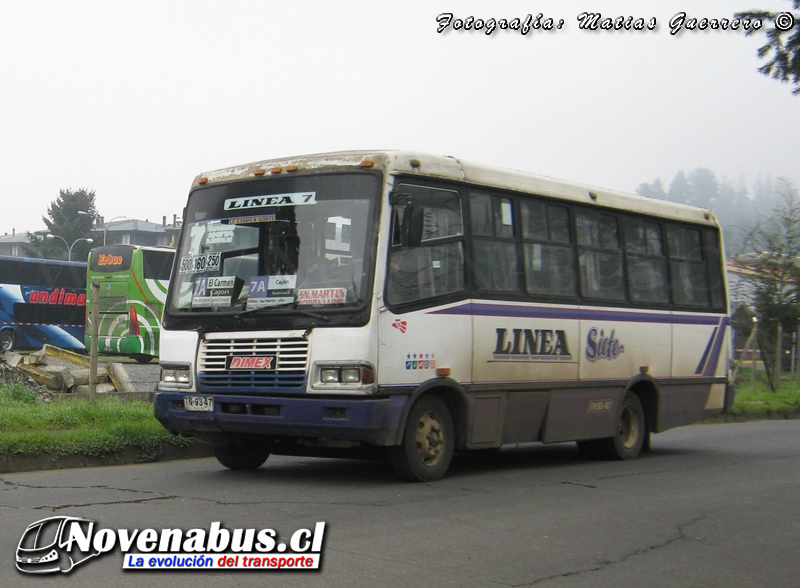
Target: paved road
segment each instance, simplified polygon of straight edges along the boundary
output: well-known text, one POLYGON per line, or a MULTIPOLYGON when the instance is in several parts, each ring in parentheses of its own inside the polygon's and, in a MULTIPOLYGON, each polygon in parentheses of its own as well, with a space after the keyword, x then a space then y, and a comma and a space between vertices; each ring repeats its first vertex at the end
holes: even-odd
POLYGON ((3 475, 0 491, 3 525, 0 541, 0 586, 22 586, 36 579, 13 570, 13 554, 23 530, 31 522, 57 514, 94 519, 101 528, 207 528, 216 520, 228 528, 275 528, 282 537, 320 521, 328 523, 320 572, 122 572, 122 555, 110 553, 81 564, 68 577, 58 577, 59 585, 83 586, 256 587, 279 581, 281 586, 492 586, 532 586, 552 588, 627 586, 669 587, 700 586, 800 586, 800 420, 683 427, 654 437, 652 453, 632 462, 588 462, 580 460, 573 444, 505 449, 496 455, 458 456, 447 478, 431 485, 398 482, 388 464, 274 457, 256 472, 224 471, 213 459, 102 468, 3 475))

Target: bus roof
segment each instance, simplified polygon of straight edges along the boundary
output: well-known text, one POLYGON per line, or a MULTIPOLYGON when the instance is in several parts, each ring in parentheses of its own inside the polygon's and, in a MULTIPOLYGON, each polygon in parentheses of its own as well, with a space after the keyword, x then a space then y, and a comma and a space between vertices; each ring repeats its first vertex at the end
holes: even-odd
POLYGON ((174 252, 176 248, 163 245, 148 245, 126 244, 107 244, 92 248, 90 251, 113 248, 119 249, 122 248, 141 250, 174 252))
POLYGON ((366 167, 383 171, 390 175, 416 175, 525 193, 554 197, 595 206, 611 208, 708 225, 718 225, 717 220, 710 210, 569 182, 531 173, 507 169, 461 160, 451 156, 439 156, 409 151, 389 150, 365 151, 334 152, 296 156, 261 161, 213 171, 198 175, 192 185, 192 189, 201 185, 249 179, 263 175, 271 175, 307 170, 322 171, 335 169, 340 171, 344 167, 366 167))
POLYGON ((87 266, 87 262, 79 261, 72 261, 44 258, 38 258, 15 256, 0 255, 0 262, 19 262, 43 264, 52 264, 84 268, 87 266))

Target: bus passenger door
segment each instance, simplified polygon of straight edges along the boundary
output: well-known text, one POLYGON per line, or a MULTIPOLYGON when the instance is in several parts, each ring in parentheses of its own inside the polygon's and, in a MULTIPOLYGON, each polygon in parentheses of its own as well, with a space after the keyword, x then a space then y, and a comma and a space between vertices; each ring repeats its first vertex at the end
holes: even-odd
POLYGON ((401 182, 395 188, 391 244, 387 262, 384 293, 387 307, 380 310, 380 382, 385 385, 413 385, 437 377, 437 369, 445 369, 453 380, 462 383, 471 381, 472 337, 471 313, 462 302, 449 302, 464 299, 465 277, 464 229, 460 194, 455 190, 401 182))

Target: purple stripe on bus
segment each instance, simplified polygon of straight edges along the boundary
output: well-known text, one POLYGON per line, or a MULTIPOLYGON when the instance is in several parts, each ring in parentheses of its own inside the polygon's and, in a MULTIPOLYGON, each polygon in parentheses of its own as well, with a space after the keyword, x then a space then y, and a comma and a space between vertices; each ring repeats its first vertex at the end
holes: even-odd
POLYGON ((712 350, 712 351, 703 374, 705 376, 712 376, 716 371, 725 337, 725 333, 730 322, 730 318, 726 316, 722 318, 712 350))
POLYGON ((432 311, 427 314, 494 316, 573 320, 586 320, 647 323, 702 325, 719 325, 720 315, 705 315, 673 314, 667 310, 663 313, 644 312, 640 313, 621 310, 603 310, 588 308, 570 308, 523 306, 515 306, 499 304, 467 303, 458 306, 432 311))
POLYGON ((715 327, 709 339, 703 354, 697 367, 695 371, 695 375, 699 375, 703 372, 703 368, 704 368, 716 336, 719 330, 719 327, 715 327))

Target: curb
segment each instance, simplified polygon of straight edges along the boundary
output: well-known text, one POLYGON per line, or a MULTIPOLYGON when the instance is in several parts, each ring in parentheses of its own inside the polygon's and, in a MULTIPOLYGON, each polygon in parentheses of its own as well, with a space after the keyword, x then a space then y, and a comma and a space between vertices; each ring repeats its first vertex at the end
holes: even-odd
POLYGON ((800 419, 800 411, 770 411, 759 414, 749 415, 726 413, 720 414, 700 422, 700 424, 714 424, 737 423, 770 420, 791 420, 800 419))
POLYGON ((140 452, 137 448, 129 448, 102 456, 91 456, 80 454, 64 454, 42 453, 35 455, 29 455, 10 453, 0 454, 0 474, 9 473, 105 466, 127 465, 186 459, 204 458, 214 456, 210 445, 194 442, 190 445, 185 447, 178 447, 167 444, 157 458, 144 462, 139 458, 140 452))

